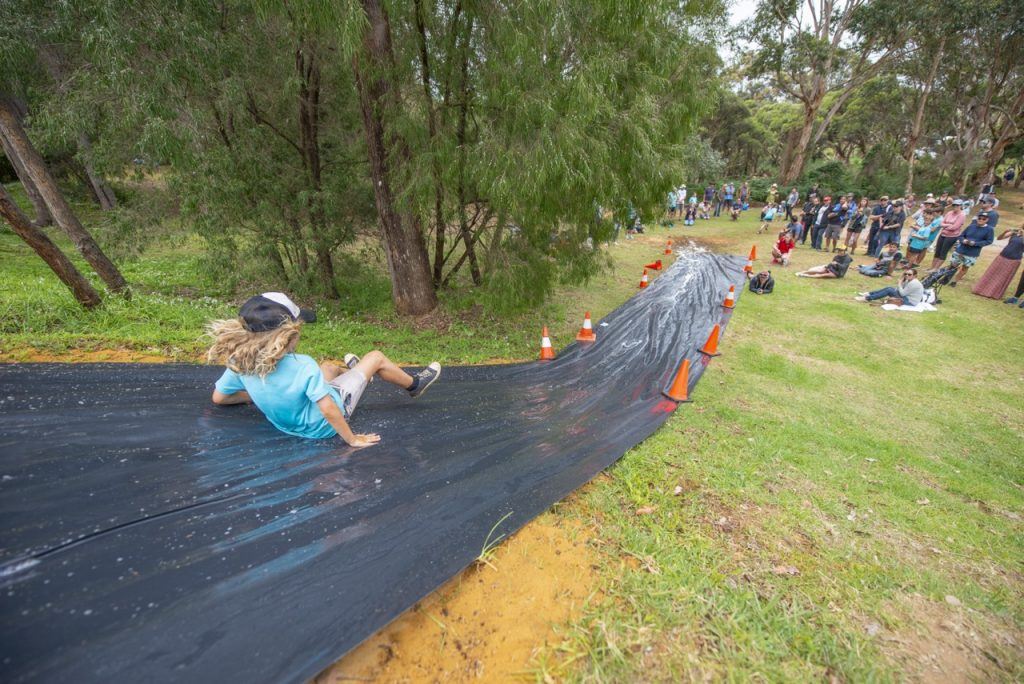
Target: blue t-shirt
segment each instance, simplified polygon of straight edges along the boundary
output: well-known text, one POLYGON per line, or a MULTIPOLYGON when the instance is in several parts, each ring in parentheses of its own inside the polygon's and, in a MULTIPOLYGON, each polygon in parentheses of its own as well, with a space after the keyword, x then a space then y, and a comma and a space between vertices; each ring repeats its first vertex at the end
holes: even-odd
POLYGON ((253 402, 276 428, 290 435, 317 439, 335 436, 337 432, 324 417, 315 402, 330 394, 339 406, 343 405, 338 392, 327 383, 316 361, 307 355, 289 353, 280 359, 274 371, 264 378, 254 375, 242 375, 227 368, 216 383, 215 388, 223 394, 231 394, 244 390, 249 394, 253 402))

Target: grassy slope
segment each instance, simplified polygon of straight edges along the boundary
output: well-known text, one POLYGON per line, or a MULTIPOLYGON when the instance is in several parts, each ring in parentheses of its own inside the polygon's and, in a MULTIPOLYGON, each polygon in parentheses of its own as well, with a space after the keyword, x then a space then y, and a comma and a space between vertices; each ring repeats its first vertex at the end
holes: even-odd
MULTIPOLYGON (((940 314, 892 314, 850 301, 869 282, 855 275, 838 282, 801 280, 778 268, 776 293, 770 297, 743 296, 724 343, 725 354, 713 363, 690 404, 559 514, 597 521, 606 599, 568 630, 563 644, 540 654, 538 672, 609 681, 687 677, 803 679, 831 674, 857 679, 893 677, 891 636, 913 625, 913 603, 957 596, 983 635, 1009 629, 1021 642, 1024 481, 1021 446, 1024 386, 1024 311, 972 296, 967 288, 949 291, 940 314), (638 517, 634 511, 648 505, 655 512, 638 517)), ((77 349, 125 348, 196 360, 202 352, 201 324, 210 317, 230 315, 238 300, 207 280, 195 244, 161 244, 122 266, 136 290, 131 302, 108 297, 100 312, 82 312, 36 258, 9 233, 0 233, 0 358, 16 359, 29 348, 59 353, 77 349)), ((640 264, 658 257, 667 231, 658 227, 647 240, 623 241, 612 249, 615 267, 583 288, 566 288, 540 310, 505 320, 482 314, 439 314, 412 324, 389 316, 378 282, 345 284, 351 295, 342 305, 320 305, 325 321, 305 331, 302 350, 320 357, 381 345, 403 362, 474 362, 531 357, 537 352, 539 325, 551 325, 556 348, 571 340, 584 308, 599 318, 634 293, 640 264)), ((764 256, 770 239, 753 236, 756 214, 738 223, 712 220, 685 232, 743 254, 755 238, 764 256)), ((994 643, 988 646, 1008 677, 1022 677, 1019 662, 994 643)), ((820 264, 821 254, 799 249, 795 265, 820 264)))

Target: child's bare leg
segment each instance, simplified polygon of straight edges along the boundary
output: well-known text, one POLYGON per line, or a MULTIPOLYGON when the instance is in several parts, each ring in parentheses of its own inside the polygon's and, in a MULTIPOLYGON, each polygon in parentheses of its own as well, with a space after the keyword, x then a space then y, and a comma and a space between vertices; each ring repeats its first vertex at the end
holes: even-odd
POLYGON ((332 362, 326 361, 320 364, 320 369, 323 374, 326 381, 329 382, 339 376, 344 368, 332 362))
POLYGON ((360 370, 368 380, 375 375, 379 375, 385 381, 405 389, 409 388, 413 383, 413 378, 378 350, 373 350, 364 355, 353 370, 360 370))

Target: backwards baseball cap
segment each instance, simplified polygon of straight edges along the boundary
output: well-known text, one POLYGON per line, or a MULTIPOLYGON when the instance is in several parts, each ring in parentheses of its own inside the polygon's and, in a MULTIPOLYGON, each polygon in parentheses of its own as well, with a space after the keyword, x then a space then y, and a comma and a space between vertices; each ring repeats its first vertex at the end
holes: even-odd
POLYGON ((284 323, 300 320, 311 323, 316 321, 316 315, 313 310, 299 308, 286 294, 279 292, 267 292, 250 298, 241 306, 238 314, 247 330, 251 332, 264 332, 276 329, 284 323))
POLYGON ((982 197, 981 200, 982 203, 993 204, 995 203, 995 199, 994 195, 989 194, 982 197))

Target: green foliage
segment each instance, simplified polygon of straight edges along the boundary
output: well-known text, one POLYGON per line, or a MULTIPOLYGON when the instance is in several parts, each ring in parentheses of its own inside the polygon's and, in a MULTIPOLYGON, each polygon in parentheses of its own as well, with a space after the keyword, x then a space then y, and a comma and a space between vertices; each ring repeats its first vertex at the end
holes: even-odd
POLYGON ((830 194, 843 193, 849 191, 857 193, 858 189, 853 186, 853 182, 849 175, 847 165, 835 160, 815 162, 808 166, 805 172, 797 182, 798 187, 802 189, 814 185, 818 185, 823 193, 830 194))

